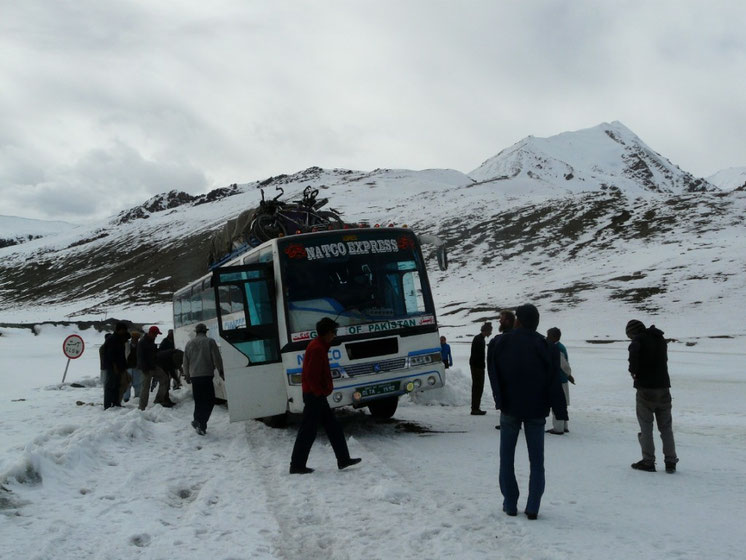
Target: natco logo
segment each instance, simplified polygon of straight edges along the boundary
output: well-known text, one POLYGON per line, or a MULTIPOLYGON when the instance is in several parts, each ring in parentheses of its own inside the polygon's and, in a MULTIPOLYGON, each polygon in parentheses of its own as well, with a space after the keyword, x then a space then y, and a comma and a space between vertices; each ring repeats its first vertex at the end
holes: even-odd
POLYGON ((412 237, 401 236, 397 241, 398 248, 401 250, 412 249, 414 248, 414 241, 412 237))
POLYGON ((297 244, 291 244, 284 250, 287 256, 292 259, 298 259, 307 258, 307 254, 305 249, 303 245, 297 244))

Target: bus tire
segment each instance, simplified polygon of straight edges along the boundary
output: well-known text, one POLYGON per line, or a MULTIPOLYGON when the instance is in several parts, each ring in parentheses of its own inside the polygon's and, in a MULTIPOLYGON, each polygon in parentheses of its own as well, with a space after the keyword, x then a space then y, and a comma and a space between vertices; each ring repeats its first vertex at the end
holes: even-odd
POLYGON ((398 404, 398 396, 393 396, 391 397, 386 397, 377 399, 370 402, 368 406, 371 416, 378 419, 389 419, 395 414, 398 404))
POLYGON ((288 414, 286 411, 285 413, 268 417, 262 418, 262 420, 268 427, 275 428, 283 428, 287 427, 288 421, 288 414))

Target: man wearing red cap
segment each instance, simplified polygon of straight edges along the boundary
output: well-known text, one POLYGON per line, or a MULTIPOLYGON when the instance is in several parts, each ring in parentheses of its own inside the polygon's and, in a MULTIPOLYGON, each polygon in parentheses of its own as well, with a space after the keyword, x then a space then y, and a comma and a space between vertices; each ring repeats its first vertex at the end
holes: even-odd
POLYGON ((139 409, 143 410, 147 407, 152 377, 158 381, 158 390, 154 402, 165 407, 171 407, 175 405, 170 399, 168 394, 169 382, 168 374, 157 365, 156 358, 157 351, 155 340, 158 335, 162 334, 157 326, 151 326, 138 344, 137 351, 137 366, 143 373, 142 387, 140 396, 139 409))

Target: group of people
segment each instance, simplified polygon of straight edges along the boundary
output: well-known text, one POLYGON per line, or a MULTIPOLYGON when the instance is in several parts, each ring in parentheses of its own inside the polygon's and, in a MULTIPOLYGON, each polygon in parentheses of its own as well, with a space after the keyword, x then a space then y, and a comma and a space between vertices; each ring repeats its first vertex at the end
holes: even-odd
POLYGON ((173 376, 178 382, 177 365, 177 357, 182 353, 174 348, 173 331, 169 331, 159 348, 156 344, 156 338, 162 334, 158 326, 152 326, 143 334, 134 329, 130 332, 128 324, 124 322, 118 322, 113 333, 105 334, 105 340, 99 351, 102 382, 104 389, 104 409, 122 406, 122 402, 128 402, 133 392, 139 399, 139 407, 141 411, 147 407, 151 390, 157 385, 157 391, 154 402, 165 407, 175 406, 169 395, 170 380, 173 376))
POLYGON ((130 399, 132 392, 139 397, 138 408, 143 411, 147 407, 151 390, 157 389, 154 403, 169 408, 175 405, 169 394, 170 382, 174 380, 174 389, 181 387, 180 373, 182 369, 187 383, 192 383, 194 403, 192 426, 198 434, 205 435, 207 426, 215 401, 213 379, 215 370, 224 378, 223 364, 216 342, 207 337, 208 327, 201 323, 195 326, 195 337, 187 343, 184 351, 175 348, 173 329, 169 331, 158 347, 156 340, 162 333, 157 326, 152 326, 143 334, 136 330, 130 330, 126 322, 118 322, 113 333, 108 333, 100 349, 101 377, 104 390, 104 409, 121 406, 130 399))
MULTIPOLYGON (((503 499, 503 511, 510 516, 517 516, 519 491, 514 468, 514 458, 519 432, 523 428, 528 450, 530 469, 528 496, 524 512, 529 519, 537 519, 545 484, 544 463, 544 433, 563 435, 569 432, 567 406, 569 402, 569 383, 575 384, 566 347, 560 342, 562 332, 556 327, 549 328, 545 337, 537 332, 540 315, 535 306, 526 303, 513 311, 502 311, 499 316, 500 334, 486 344, 486 338, 492 334, 492 323, 484 323, 472 341, 469 362, 472 380, 471 415, 487 414, 480 407, 486 371, 489 378, 496 409, 500 411, 500 453, 499 483, 503 499), (553 427, 545 431, 546 420, 551 410, 553 427)), ((655 452, 653 428, 655 422, 661 435, 666 473, 675 473, 677 461, 672 427, 670 383, 667 365, 667 344, 662 331, 652 326, 648 328, 639 320, 631 320, 626 327, 626 334, 631 341, 629 348, 629 368, 636 390, 636 411, 640 429, 638 436, 643 458, 630 466, 636 470, 655 472, 655 452)), ((452 354, 445 337, 441 335, 441 355, 446 368, 453 366, 452 354)))

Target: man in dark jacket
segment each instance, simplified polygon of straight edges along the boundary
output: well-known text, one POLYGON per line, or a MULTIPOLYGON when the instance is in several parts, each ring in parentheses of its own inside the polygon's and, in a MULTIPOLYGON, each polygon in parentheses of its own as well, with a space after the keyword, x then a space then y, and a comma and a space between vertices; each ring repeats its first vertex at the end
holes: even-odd
POLYGON ((559 375, 559 350, 536 332, 539 322, 539 312, 532 304, 525 304, 516 309, 515 329, 499 337, 491 352, 489 370, 496 407, 501 411, 500 420, 501 429, 499 482, 503 498, 503 511, 510 516, 516 516, 519 493, 514 467, 515 449, 521 425, 524 429, 530 464, 529 492, 525 512, 529 519, 537 519, 545 484, 544 467, 544 429, 549 410, 553 408, 558 418, 567 419, 567 410, 559 375))
POLYGON ((339 469, 343 469, 360 462, 361 458, 350 458, 348 447, 341 427, 328 403, 327 398, 333 391, 333 384, 328 357, 329 350, 337 332, 338 324, 330 318, 324 317, 316 325, 317 337, 309 343, 304 356, 301 379, 304 405, 303 415, 294 446, 289 470, 290 474, 305 474, 312 473, 314 469, 307 467, 306 463, 317 433, 318 425, 322 424, 334 451, 339 469))
POLYGON ((104 399, 104 410, 113 407, 121 407, 120 382, 122 375, 126 375, 127 365, 125 354, 125 345, 130 336, 127 325, 122 322, 118 322, 115 327, 115 331, 113 335, 108 337, 103 345, 102 360, 102 367, 105 372, 104 399))
MULTIPOLYGON (((487 367, 489 371, 491 361, 491 356, 494 352, 494 348, 501 335, 513 330, 515 321, 515 315, 513 311, 509 310, 501 310, 498 321, 499 325, 498 330, 500 334, 492 338, 487 348, 487 367)), ((496 377, 488 371, 488 376, 491 384, 496 377)), ((494 429, 500 429, 499 423, 494 429)), ((494 386, 492 389, 494 395, 494 386)))
POLYGON ((165 371, 157 365, 157 352, 155 340, 161 332, 157 326, 151 326, 148 331, 141 338, 137 348, 137 367, 142 371, 143 379, 140 397, 139 409, 143 410, 147 407, 152 378, 156 378, 158 382, 158 391, 153 403, 160 404, 165 407, 170 407, 175 406, 168 395, 169 383, 169 378, 165 371))
POLYGON ((670 392, 670 381, 667 365, 667 344, 662 331, 652 326, 646 329, 640 320, 632 320, 627 323, 626 334, 632 341, 629 347, 629 371, 634 381, 634 386, 637 390, 636 399, 636 411, 640 429, 638 437, 642 453, 642 460, 630 465, 635 469, 655 473, 655 450, 653 434, 653 422, 655 418, 662 442, 666 472, 673 474, 676 470, 677 458, 672 427, 672 400, 670 392))
POLYGON ((471 415, 484 415, 487 411, 481 410, 480 405, 484 387, 486 343, 485 338, 490 336, 492 332, 492 325, 489 321, 482 325, 479 333, 474 337, 472 342, 469 362, 472 380, 471 415))

